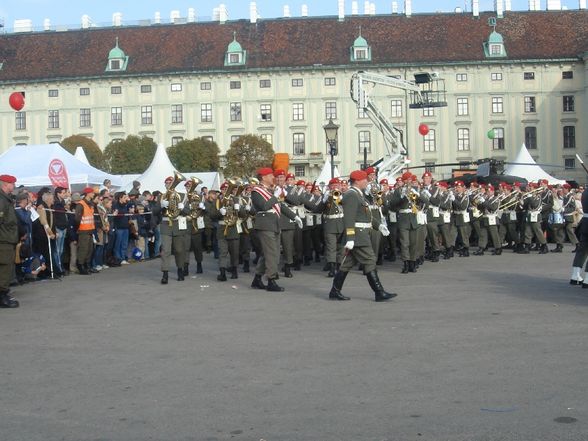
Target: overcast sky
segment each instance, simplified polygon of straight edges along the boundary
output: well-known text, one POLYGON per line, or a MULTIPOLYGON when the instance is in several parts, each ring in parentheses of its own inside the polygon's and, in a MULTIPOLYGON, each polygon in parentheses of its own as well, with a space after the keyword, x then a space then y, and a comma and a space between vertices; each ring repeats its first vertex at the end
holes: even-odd
MULTIPOLYGON (((188 8, 192 7, 196 9, 196 15, 202 20, 211 20, 213 8, 219 5, 222 1, 181 0, 161 1, 145 0, 138 2, 132 1, 109 0, 93 1, 31 0, 6 0, 0 3, 0 19, 3 19, 6 30, 11 30, 15 19, 31 19, 35 28, 42 28, 44 18, 50 19, 52 27, 59 25, 73 27, 79 27, 82 15, 88 14, 95 24, 108 24, 112 22, 112 13, 117 12, 123 13, 123 21, 133 21, 153 18, 156 11, 160 11, 162 20, 169 20, 171 10, 180 10, 180 17, 186 17, 188 8)), ((338 7, 337 0, 300 1, 286 0, 278 1, 272 0, 257 0, 258 14, 263 18, 274 18, 283 16, 283 6, 289 4, 292 18, 301 16, 301 5, 308 4, 309 16, 337 15, 338 7)), ((414 13, 443 11, 450 12, 459 7, 466 11, 471 11, 471 1, 457 0, 413 0, 412 7, 414 13)), ((224 2, 228 9, 230 20, 249 18, 249 0, 228 0, 224 2)), ((377 14, 389 14, 392 10, 392 1, 373 0, 377 14)), ((511 0, 513 10, 528 10, 528 0, 511 0)), ((493 10, 493 0, 480 0, 480 11, 493 10)), ((571 9, 578 9, 578 0, 562 0, 562 4, 571 9)), ((352 1, 345 0, 345 13, 350 15, 352 1)), ((364 13, 364 0, 358 0, 360 14, 364 13)), ((398 0, 399 13, 403 11, 404 0, 398 0)), ((541 0, 541 8, 545 9, 547 0, 541 0)))

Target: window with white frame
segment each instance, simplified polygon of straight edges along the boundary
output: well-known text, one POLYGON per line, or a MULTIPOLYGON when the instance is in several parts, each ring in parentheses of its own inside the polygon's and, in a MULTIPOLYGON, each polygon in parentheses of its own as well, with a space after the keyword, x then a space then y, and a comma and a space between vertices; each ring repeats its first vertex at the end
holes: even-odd
POLYGON ((15 130, 26 130, 26 112, 22 111, 18 111, 20 112, 15 112, 15 130))
POLYGON ((503 97, 492 97, 492 113, 503 113, 503 97))
POLYGON ((563 71, 562 74, 562 79, 573 79, 573 71, 563 71))
POLYGON ((89 108, 81 108, 80 111, 80 127, 91 127, 91 109, 89 108))
POLYGON ((575 159, 576 158, 564 158, 564 168, 568 170, 574 169, 576 168, 575 159))
POLYGON ((524 72, 524 80, 534 80, 535 78, 535 72, 524 72))
POLYGON ((525 145, 527 149, 537 149, 537 129, 536 127, 528 126, 530 127, 525 127, 525 145))
POLYGON ((211 82, 201 82, 200 85, 200 90, 207 91, 207 90, 211 90, 211 82))
POLYGON ((141 109, 141 124, 144 125, 150 125, 153 123, 152 112, 152 106, 142 106, 141 109))
POLYGON ((326 102, 325 105, 325 118, 326 120, 333 119, 337 119, 337 106, 336 102, 326 102))
POLYGON ((111 110, 111 125, 114 126, 118 126, 122 125, 122 107, 112 107, 111 110))
POLYGON ((114 95, 118 94, 122 94, 122 87, 120 86, 112 86, 111 89, 111 94, 114 95))
POLYGON ((260 104, 260 116, 262 121, 271 121, 272 119, 272 109, 271 104, 260 104))
POLYGON ((180 83, 172 83, 170 86, 170 90, 173 92, 178 92, 182 91, 182 84, 180 83))
POLYGON ((294 168, 294 173, 296 177, 303 177, 305 176, 306 166, 304 165, 295 165, 294 168))
POLYGON ((503 77, 502 73, 500 72, 492 72, 491 75, 491 81, 502 81, 503 77))
POLYGON ((171 123, 174 124, 182 124, 183 122, 183 105, 179 104, 175 104, 171 106, 171 123))
POLYGON ((470 149, 470 130, 467 128, 459 128, 457 131, 458 151, 469 151, 470 149))
POLYGON ((575 100, 573 95, 569 96, 563 96, 563 111, 566 112, 574 112, 575 110, 575 100))
POLYGON ((86 96, 90 95, 90 88, 86 87, 84 87, 79 89, 80 92, 80 96, 86 96))
POLYGON ((524 99, 524 112, 527 113, 535 113, 536 111, 536 106, 535 97, 533 96, 525 96, 524 99))
POLYGON ((300 156, 305 155, 305 134, 303 133, 294 133, 293 136, 293 155, 296 156, 300 156))
POLYGON ((241 103, 239 102, 232 102, 234 103, 230 103, 230 121, 234 121, 233 122, 242 120, 241 107, 241 103))
POLYGON ((140 88, 140 92, 143 93, 151 93, 152 91, 152 86, 150 85, 141 85, 140 88))
POLYGON ((435 115, 435 111, 433 107, 423 107, 422 110, 422 116, 427 117, 431 117, 435 115))
POLYGON ((171 140, 171 146, 174 146, 178 144, 178 143, 183 141, 185 139, 181 136, 173 136, 171 140))
POLYGON ((494 134, 493 143, 493 150, 504 150, 505 148, 504 129, 502 128, 494 128, 493 130, 494 134))
POLYGON ((467 82, 468 78, 467 73, 457 73, 456 76, 456 81, 459 82, 467 82))
POLYGON ((564 126, 563 129, 563 148, 576 148, 575 135, 575 126, 564 126))
POLYGON ((263 79, 259 81, 259 87, 262 88, 270 88, 271 86, 271 80, 267 79, 263 79))
POLYGON ((230 89, 233 90, 237 89, 241 89, 241 81, 230 81, 230 89))
POLYGON ((334 77, 326 77, 324 80, 324 85, 327 86, 335 86, 336 84, 336 78, 334 77))
POLYGON ((430 129, 428 133, 424 136, 423 137, 423 148, 424 152, 432 152, 436 151, 436 142, 435 131, 434 129, 430 129))
POLYGON ((268 143, 268 144, 273 145, 273 135, 271 134, 261 134, 260 137, 268 143))
POLYGON ((371 132, 369 131, 359 131, 358 134, 358 141, 359 153, 363 153, 365 149, 367 149, 367 153, 371 153, 371 132))
POLYGON ((457 98, 457 115, 461 116, 465 116, 469 114, 469 101, 467 97, 461 97, 457 98))
POLYGON ((48 128, 59 128, 59 110, 49 110, 48 113, 48 128))
POLYGON ((232 135, 231 138, 231 145, 241 137, 241 135, 232 135))
POLYGON ((48 92, 48 97, 58 97, 59 93, 59 90, 57 89, 49 89, 48 92))
POLYGON ((402 100, 394 99, 395 100, 391 100, 391 117, 394 118, 401 118, 403 115, 403 111, 402 100))
POLYGON ((369 118, 367 113, 366 113, 365 109, 361 108, 358 108, 358 119, 365 119, 369 118))
POLYGON ((292 83, 291 81, 292 87, 303 87, 303 79, 301 78, 292 79, 292 83))
POLYGON ((203 103, 205 104, 201 104, 201 122, 212 122, 212 104, 210 103, 203 103))
POLYGON ((304 104, 302 103, 294 103, 292 104, 293 116, 292 120, 297 121, 304 120, 304 104))

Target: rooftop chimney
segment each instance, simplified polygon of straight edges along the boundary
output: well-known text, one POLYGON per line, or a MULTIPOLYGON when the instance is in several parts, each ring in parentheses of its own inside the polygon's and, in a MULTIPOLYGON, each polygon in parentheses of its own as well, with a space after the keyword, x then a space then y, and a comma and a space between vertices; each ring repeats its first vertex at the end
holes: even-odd
POLYGON ((472 12, 472 13, 474 17, 479 17, 480 10, 479 9, 479 0, 472 0, 471 4, 472 12))
POLYGON ((529 10, 532 11, 536 11, 540 10, 540 0, 529 0, 529 10))
POLYGON ((371 3, 370 6, 370 15, 376 15, 376 5, 375 3, 371 3))
POLYGON ((256 23, 257 21, 258 16, 257 15, 257 7, 256 2, 251 2, 250 5, 250 22, 252 23, 256 23))
POLYGON ((392 12, 393 14, 397 14, 398 12, 398 5, 397 1, 393 1, 392 4, 392 12))
POLYGON ((404 11, 406 16, 409 17, 412 15, 412 4, 411 0, 405 0, 404 5, 404 11))
POLYGON ((561 0, 547 0, 547 10, 560 10, 562 9, 561 0))
POLYGON ((14 21, 14 32, 32 32, 33 30, 32 20, 30 19, 17 19, 15 20, 14 21))
POLYGON ((161 22, 161 15, 159 11, 156 11, 154 15, 154 23, 156 24, 160 24, 161 22))
POLYGON ((91 18, 86 14, 84 14, 81 18, 81 25, 82 29, 87 29, 91 26, 92 22, 91 18))
POLYGON ((586 0, 579 0, 579 9, 584 10, 586 9, 586 0))
POLYGON ((498 18, 502 18, 503 16, 504 8, 503 4, 504 5, 503 0, 495 0, 494 3, 495 10, 498 18))
POLYGON ((512 9, 511 0, 505 0, 504 6, 504 10, 507 11, 511 11, 512 9))
POLYGON ((112 25, 116 27, 118 27, 122 26, 122 13, 118 12, 114 12, 112 16, 112 25))
POLYGON ((283 10, 283 17, 286 18, 290 18, 291 16, 290 9, 289 5, 284 5, 283 10))
POLYGON ((50 20, 49 18, 45 18, 43 23, 44 31, 49 31, 51 28, 50 20))
POLYGON ((178 10, 171 10, 170 13, 170 23, 176 23, 180 17, 180 11, 178 10))
POLYGON ((343 0, 338 0, 338 17, 339 21, 343 21, 345 17, 345 1, 343 0))
POLYGON ((371 7, 371 4, 369 0, 365 0, 364 3, 364 15, 369 15, 371 7))
POLYGON ((228 10, 225 4, 220 4, 219 7, 219 21, 221 24, 225 23, 228 19, 228 14, 229 16, 228 10))
POLYGON ((188 12, 187 19, 188 22, 196 22, 196 10, 193 8, 188 8, 188 12))
POLYGON ((301 7, 301 16, 304 17, 308 17, 309 12, 308 11, 308 5, 304 4, 301 7))
POLYGON ((352 2, 351 14, 354 16, 355 16, 359 14, 359 10, 358 1, 355 0, 353 1, 352 2))

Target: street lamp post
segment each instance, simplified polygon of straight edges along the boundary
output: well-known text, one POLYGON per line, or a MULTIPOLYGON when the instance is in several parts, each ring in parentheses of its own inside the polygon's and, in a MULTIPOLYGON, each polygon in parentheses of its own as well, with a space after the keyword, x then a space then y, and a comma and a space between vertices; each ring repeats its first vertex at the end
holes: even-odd
POLYGON ((337 140, 339 125, 335 124, 332 120, 332 118, 330 118, 328 123, 323 127, 325 131, 327 142, 329 146, 329 152, 331 160, 331 178, 334 178, 334 171, 335 167, 334 162, 334 157, 337 153, 337 140))

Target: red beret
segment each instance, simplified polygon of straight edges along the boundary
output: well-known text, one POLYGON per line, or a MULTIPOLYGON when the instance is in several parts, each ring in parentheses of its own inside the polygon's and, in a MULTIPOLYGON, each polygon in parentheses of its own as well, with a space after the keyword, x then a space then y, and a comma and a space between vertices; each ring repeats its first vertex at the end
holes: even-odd
POLYGON ((0 181, 13 184, 16 182, 16 178, 14 176, 3 174, 5 175, 0 175, 0 181))
POLYGON ((389 183, 387 179, 381 179, 380 182, 381 185, 389 185, 389 183))
POLYGON ((396 180, 397 183, 402 182, 402 177, 397 177, 396 180))
POLYGON ((474 182, 472 182, 469 184, 470 188, 475 188, 479 186, 478 183, 474 182))
POLYGON ((437 185, 440 187, 442 187, 446 189, 448 188, 448 186, 447 182, 444 182, 442 181, 437 183, 437 185))
POLYGON ((283 175, 285 176, 286 174, 284 170, 282 169, 276 169, 273 173, 275 177, 283 175))
POLYGON ((506 187, 507 185, 507 183, 505 182, 500 182, 499 185, 499 187, 506 187))
POLYGON ((454 182, 454 185, 457 186, 465 186, 464 182, 460 180, 458 180, 454 182))
POLYGON ((411 180, 414 182, 418 182, 418 178, 417 176, 413 174, 412 176, 411 174, 411 180))
POLYGON ((169 176, 165 179, 165 183, 172 182, 173 182, 173 177, 171 176, 169 176))
POLYGON ((432 177, 432 176, 431 172, 427 171, 425 171, 422 176, 422 178, 428 177, 432 177))
POLYGON ((537 188, 538 186, 537 184, 533 182, 529 182, 527 185, 528 188, 537 188))
POLYGON ((412 179, 412 175, 411 172, 407 171, 401 175, 402 182, 403 181, 411 180, 412 179))
POLYGON ((350 175, 350 179, 354 181, 359 181, 365 179, 367 179, 367 173, 366 171, 358 170, 354 170, 350 175))
POLYGON ((266 167, 265 168, 261 168, 256 171, 258 172, 256 172, 258 176, 265 176, 274 173, 272 169, 273 168, 266 167))
POLYGON ((488 184, 486 188, 487 188, 488 191, 494 191, 494 187, 490 184, 488 184))
POLYGON ((546 185, 548 184, 548 180, 546 179, 541 179, 537 182, 541 185, 546 185))
POLYGON ((82 192, 84 195, 94 193, 94 189, 91 187, 87 187, 83 189, 82 192))
POLYGON ((293 178, 291 179, 295 178, 295 175, 291 173, 288 173, 286 176, 287 179, 293 178))
POLYGON ((300 180, 296 182, 297 187, 299 185, 305 186, 304 185, 306 184, 304 180, 300 180))
POLYGON ((228 187, 228 183, 227 182, 223 182, 221 186, 220 187, 221 190, 224 189, 228 187))
POLYGON ((506 183, 503 186, 503 188, 510 191, 512 190, 512 186, 506 183))
POLYGON ((334 178, 330 179, 328 184, 330 185, 335 184, 339 184, 340 182, 338 178, 334 178))
POLYGON ((571 185, 567 183, 565 183, 561 186, 565 189, 571 189, 571 185))
POLYGON ((519 182, 515 181, 513 185, 514 185, 514 187, 520 188, 522 186, 521 182, 519 182))
POLYGON ((366 174, 369 174, 376 173, 376 171, 375 167, 371 166, 365 169, 366 174))

